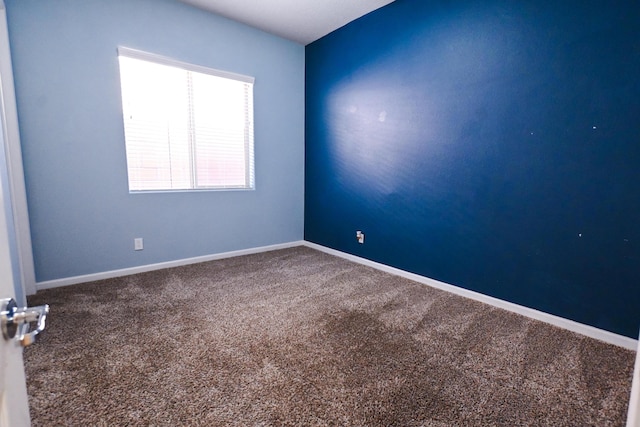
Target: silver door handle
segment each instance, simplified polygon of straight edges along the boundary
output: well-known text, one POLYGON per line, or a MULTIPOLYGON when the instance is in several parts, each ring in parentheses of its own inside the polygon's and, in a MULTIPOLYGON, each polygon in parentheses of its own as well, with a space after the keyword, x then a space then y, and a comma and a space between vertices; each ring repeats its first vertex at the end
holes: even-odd
POLYGON ((0 299, 0 321, 3 335, 6 340, 16 339, 23 347, 29 346, 35 342, 37 335, 45 329, 45 324, 46 318, 49 312, 49 305, 45 305, 34 307, 28 307, 18 308, 14 298, 0 299), (30 325, 32 322, 37 324, 36 329, 30 332, 30 325))

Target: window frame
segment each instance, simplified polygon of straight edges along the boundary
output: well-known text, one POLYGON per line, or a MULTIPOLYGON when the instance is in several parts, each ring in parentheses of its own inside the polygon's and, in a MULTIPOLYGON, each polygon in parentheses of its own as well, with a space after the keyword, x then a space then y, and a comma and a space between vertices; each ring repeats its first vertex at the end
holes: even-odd
MULTIPOLYGON (((246 152, 245 157, 246 169, 246 185, 242 186, 215 186, 197 185, 197 180, 192 180, 190 188, 165 188, 143 189, 132 189, 129 177, 129 157, 126 152, 127 148, 127 140, 122 93, 121 71, 119 64, 120 91, 121 97, 120 104, 123 109, 122 113, 125 155, 127 164, 127 186, 130 194, 175 192, 230 191, 255 191, 255 159, 254 136, 254 100, 253 87, 255 83, 254 77, 198 65, 177 60, 164 56, 118 45, 117 50, 118 63, 121 56, 157 64, 181 69, 192 72, 224 78, 251 85, 250 104, 247 111, 250 128, 245 131, 245 138, 246 152)), ((198 172, 195 164, 192 161, 190 173, 195 176, 198 172)))

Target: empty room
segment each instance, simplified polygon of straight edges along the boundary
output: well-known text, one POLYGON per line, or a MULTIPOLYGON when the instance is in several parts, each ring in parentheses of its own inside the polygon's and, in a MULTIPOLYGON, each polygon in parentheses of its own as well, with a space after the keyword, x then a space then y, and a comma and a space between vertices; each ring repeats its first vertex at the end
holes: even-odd
POLYGON ((640 363, 636 362, 640 317, 640 4, 634 0, 520 0, 0 0, 1 149, 0 154, 0 321, 4 337, 0 351, 0 426, 591 426, 640 426, 640 363))

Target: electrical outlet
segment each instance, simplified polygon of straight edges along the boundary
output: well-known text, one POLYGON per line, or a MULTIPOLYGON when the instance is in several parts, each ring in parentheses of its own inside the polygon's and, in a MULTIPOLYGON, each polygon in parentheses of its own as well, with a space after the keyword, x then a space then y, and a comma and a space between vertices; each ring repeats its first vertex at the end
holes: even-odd
POLYGON ((143 250, 143 238, 135 238, 134 241, 134 250, 136 251, 143 250))

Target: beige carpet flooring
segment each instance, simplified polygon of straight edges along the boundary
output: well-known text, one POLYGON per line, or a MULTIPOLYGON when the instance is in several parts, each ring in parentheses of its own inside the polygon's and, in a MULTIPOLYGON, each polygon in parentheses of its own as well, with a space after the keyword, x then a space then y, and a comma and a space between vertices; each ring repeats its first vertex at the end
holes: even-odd
POLYGON ((43 291, 30 299, 29 304, 51 304, 50 320, 41 340, 24 352, 33 426, 528 426, 624 426, 635 353, 304 247, 298 247, 43 291))

